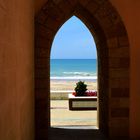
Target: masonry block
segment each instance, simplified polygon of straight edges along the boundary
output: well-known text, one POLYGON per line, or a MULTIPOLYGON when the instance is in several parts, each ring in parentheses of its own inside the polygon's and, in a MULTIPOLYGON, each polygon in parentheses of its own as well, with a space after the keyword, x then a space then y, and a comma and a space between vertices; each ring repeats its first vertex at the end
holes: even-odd
POLYGON ((47 40, 47 38, 45 39, 45 38, 41 38, 36 40, 36 45, 35 45, 35 52, 37 54, 37 56, 39 56, 39 53, 42 53, 43 49, 46 49, 46 51, 45 52, 47 53, 48 52, 48 55, 46 55, 48 57, 50 54, 49 53, 50 53, 50 46, 53 43, 50 40, 47 40), (39 51, 39 50, 41 50, 39 51), (38 51, 38 52, 37 52, 38 51), (41 52, 40 52, 41 51, 41 52))
POLYGON ((45 126, 47 128, 48 126, 47 125, 48 125, 48 120, 49 120, 48 114, 46 110, 48 105, 47 104, 42 104, 42 103, 41 104, 36 104, 37 109, 36 109, 36 113, 38 113, 39 112, 39 108, 41 111, 38 115, 39 118, 35 118, 37 122, 38 126, 45 126), (42 108, 40 108, 41 106, 40 105, 42 105, 42 108), (39 106, 40 106, 40 107, 39 106), (44 124, 44 125, 43 125, 44 124))
POLYGON ((62 13, 65 18, 65 21, 73 15, 73 11, 74 11, 73 7, 69 1, 64 0, 58 4, 58 6, 61 12, 61 15, 62 13), (64 9, 64 7, 65 7, 65 8, 64 9), (67 9, 67 10, 66 11, 66 9, 67 9))
POLYGON ((129 58, 127 57, 125 58, 111 58, 109 61, 109 67, 112 68, 129 68, 130 64, 129 58))
POLYGON ((79 3, 84 6, 88 6, 86 5, 92 0, 79 0, 79 3))
POLYGON ((117 126, 119 127, 110 126, 109 129, 109 133, 110 139, 115 140, 113 139, 119 140, 117 139, 122 139, 123 138, 125 140, 129 138, 129 127, 127 127, 129 126, 125 127, 117 126))
MULTIPOLYGON (((37 102, 35 104, 36 111, 39 112, 39 108, 41 111, 39 115, 41 118, 47 118, 48 116, 47 117, 48 112, 46 112, 47 108, 49 105, 49 103, 46 98, 45 99, 39 100, 37 100, 37 102)), ((47 93, 46 92, 46 94, 47 94, 47 93)))
POLYGON ((129 118, 111 118, 109 121, 109 126, 113 126, 118 127, 118 126, 123 127, 128 127, 129 125, 129 118))
POLYGON ((41 88, 36 88, 35 91, 37 101, 38 100, 42 100, 49 97, 48 96, 48 95, 50 92, 47 87, 46 88, 40 89, 41 88))
POLYGON ((49 76, 48 77, 48 72, 46 68, 36 68, 35 73, 35 78, 48 78, 49 76))
POLYGON ((124 68, 121 69, 121 68, 117 69, 110 69, 109 72, 109 77, 112 78, 124 78, 122 79, 127 78, 129 77, 129 70, 126 68, 122 69, 124 68))
POLYGON ((112 38, 110 38, 107 40, 107 44, 109 48, 117 48, 118 46, 118 38, 116 37, 112 38))
POLYGON ((48 58, 48 57, 50 54, 50 50, 48 50, 44 47, 45 48, 37 48, 35 49, 35 53, 36 57, 41 58, 48 58))
POLYGON ((40 78, 36 79, 35 84, 38 89, 42 89, 46 88, 47 82, 48 84, 48 79, 43 78, 39 79, 40 78))
MULTIPOLYGON (((109 14, 109 9, 107 11, 106 6, 103 4, 100 7, 98 7, 98 10, 96 11, 96 16, 98 16, 98 18, 105 18, 108 17, 109 14)), ((99 5, 98 5, 99 6, 99 5)))
POLYGON ((106 32, 107 39, 108 38, 115 37, 115 36, 114 33, 115 35, 115 30, 111 27, 113 27, 112 21, 107 17, 109 16, 103 17, 100 15, 98 14, 101 14, 97 12, 95 15, 96 17, 97 20, 98 18, 98 23, 99 21, 101 27, 103 28, 104 32, 106 32), (102 20, 99 19, 103 18, 102 19, 102 20))
POLYGON ((127 36, 119 36, 118 38, 119 46, 121 47, 125 46, 129 47, 129 43, 128 38, 127 36))
POLYGON ((45 12, 41 12, 40 14, 39 12, 39 15, 36 19, 36 21, 40 24, 44 24, 46 20, 47 17, 46 16, 45 12))
POLYGON ((67 0, 69 4, 73 7, 74 10, 76 6, 77 6, 78 2, 78 1, 79 0, 67 0))
POLYGON ((122 36, 127 36, 127 34, 126 30, 122 21, 120 20, 121 21, 116 21, 118 22, 114 24, 113 22, 114 27, 113 25, 112 30, 113 30, 117 33, 114 34, 119 37, 122 36))
POLYGON ((86 7, 91 14, 95 15, 95 13, 98 9, 99 7, 100 6, 92 1, 90 1, 87 5, 86 7))
POLYGON ((52 17, 51 18, 47 18, 44 24, 44 27, 45 25, 47 29, 48 27, 51 31, 55 31, 56 32, 60 25, 60 22, 58 21, 56 21, 56 19, 52 17))
MULTIPOLYGON (((95 0, 94 1, 96 4, 97 4, 101 6, 107 1, 105 0, 95 0)), ((93 0, 91 0, 92 2, 93 0)))
POLYGON ((124 98, 129 97, 129 88, 112 88, 111 91, 111 97, 116 98, 124 98))
POLYGON ((64 2, 64 0, 52 0, 55 5, 56 3, 56 5, 64 2))
POLYGON ((110 113, 112 118, 118 118, 116 117, 120 118, 125 117, 123 118, 127 117, 125 118, 129 117, 129 108, 112 108, 110 113))
POLYGON ((115 108, 119 108, 117 107, 122 108, 128 108, 129 106, 129 98, 110 98, 110 107, 115 108))
POLYGON ((128 89, 129 87, 129 78, 112 78, 109 80, 110 88, 110 89, 115 88, 124 88, 128 89))
POLYGON ((36 33, 35 37, 38 41, 38 38, 42 38, 48 40, 52 40, 52 38, 53 38, 55 34, 53 30, 49 28, 48 28, 44 25, 38 24, 40 25, 36 25, 35 27, 36 29, 36 33))
POLYGON ((47 72, 47 68, 51 67, 50 66, 48 63, 48 58, 50 57, 45 57, 47 58, 38 58, 35 62, 35 67, 38 68, 46 68, 46 70, 47 72))
POLYGON ((122 57, 123 59, 123 57, 127 58, 125 57, 129 58, 129 51, 128 47, 123 47, 119 48, 110 48, 109 51, 109 57, 115 57, 119 58, 122 57))
MULTIPOLYGON (((49 125, 46 123, 44 122, 44 123, 42 123, 43 120, 40 120, 38 119, 36 121, 38 127, 38 129, 46 129, 48 126, 47 125, 49 125)), ((45 119, 44 119, 45 120, 45 119)))
POLYGON ((47 19, 50 18, 54 20, 54 21, 61 22, 61 21, 63 18, 63 13, 61 13, 62 11, 57 7, 53 8, 49 9, 49 8, 45 11, 47 19), (60 13, 62 14, 59 14, 60 13))

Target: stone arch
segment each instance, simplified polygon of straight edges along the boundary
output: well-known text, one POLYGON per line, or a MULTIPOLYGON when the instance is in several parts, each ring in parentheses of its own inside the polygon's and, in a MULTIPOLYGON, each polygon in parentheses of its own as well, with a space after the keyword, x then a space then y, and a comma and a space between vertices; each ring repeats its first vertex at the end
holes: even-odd
POLYGON ((63 23, 67 20, 73 15, 74 15, 81 19, 89 29, 94 37, 96 43, 98 55, 98 74, 99 96, 99 129, 103 132, 111 137, 120 136, 129 136, 129 65, 130 61, 128 36, 121 18, 115 9, 108 0, 71 0, 48 0, 36 17, 35 24, 35 117, 36 135, 36 139, 46 139, 48 131, 50 124, 50 116, 49 112, 50 104, 49 98, 50 94, 50 51, 53 39, 56 33, 63 23))

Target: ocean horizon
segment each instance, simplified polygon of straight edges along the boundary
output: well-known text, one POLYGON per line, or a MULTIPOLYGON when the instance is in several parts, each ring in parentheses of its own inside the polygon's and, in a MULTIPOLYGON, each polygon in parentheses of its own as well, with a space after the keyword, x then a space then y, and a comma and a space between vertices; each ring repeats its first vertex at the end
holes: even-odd
POLYGON ((88 81, 86 80, 95 81, 97 80, 97 59, 51 59, 50 62, 50 79, 53 80, 83 80, 88 81))

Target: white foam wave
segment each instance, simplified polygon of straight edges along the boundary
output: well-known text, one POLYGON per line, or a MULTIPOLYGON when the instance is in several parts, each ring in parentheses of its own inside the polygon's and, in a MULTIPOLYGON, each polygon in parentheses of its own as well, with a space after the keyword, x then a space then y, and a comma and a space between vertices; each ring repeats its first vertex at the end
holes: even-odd
POLYGON ((93 74, 85 72, 63 72, 64 74, 69 75, 73 75, 86 76, 92 76, 93 74))
POLYGON ((75 77, 52 77, 49 79, 54 80, 97 80, 97 76, 89 76, 91 77, 86 76, 82 77, 81 76, 77 76, 75 77))

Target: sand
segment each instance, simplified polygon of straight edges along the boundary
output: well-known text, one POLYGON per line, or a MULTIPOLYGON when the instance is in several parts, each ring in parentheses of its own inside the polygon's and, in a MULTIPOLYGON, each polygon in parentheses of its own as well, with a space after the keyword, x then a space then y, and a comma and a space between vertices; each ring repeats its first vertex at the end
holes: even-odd
MULTIPOLYGON (((74 126, 83 127, 84 125, 84 129, 86 127, 93 127, 97 126, 97 111, 71 111, 69 110, 68 101, 68 94, 74 91, 75 86, 77 81, 72 80, 66 81, 68 80, 51 80, 51 84, 50 82, 51 88, 51 127, 70 127, 74 126)), ((88 81, 84 83, 88 85, 87 86, 88 90, 97 90, 97 84, 96 82, 88 81)))
POLYGON ((68 107, 68 100, 51 100, 51 125, 52 127, 69 126, 69 127, 72 126, 86 126, 84 127, 89 126, 87 127, 92 126, 97 126, 97 112, 96 110, 84 111, 70 111, 68 107))
MULTIPOLYGON (((60 80, 61 81, 57 80, 51 80, 50 85, 51 85, 50 89, 51 87, 51 91, 62 91, 60 90, 64 91, 68 91, 66 90, 71 91, 73 91, 76 85, 76 82, 78 81, 71 80, 73 81, 69 81, 63 80, 64 81, 60 80)), ((87 84, 87 89, 90 90, 97 90, 97 82, 87 81, 84 83, 87 84)))

